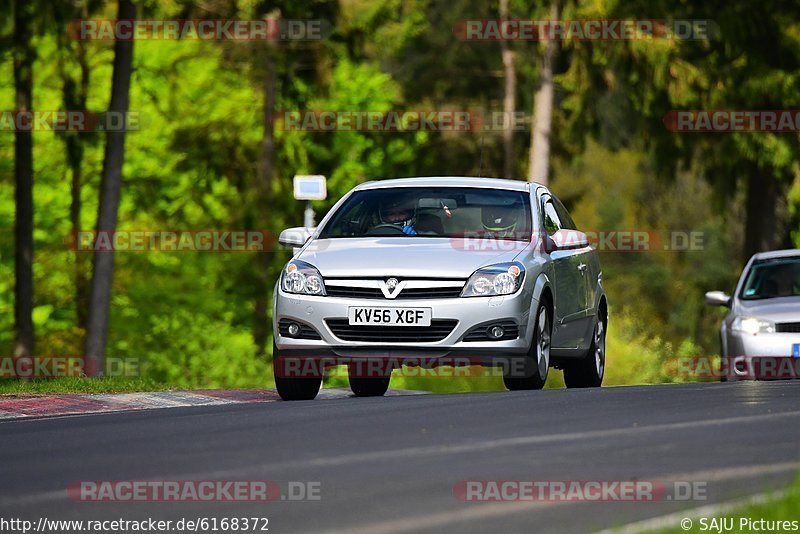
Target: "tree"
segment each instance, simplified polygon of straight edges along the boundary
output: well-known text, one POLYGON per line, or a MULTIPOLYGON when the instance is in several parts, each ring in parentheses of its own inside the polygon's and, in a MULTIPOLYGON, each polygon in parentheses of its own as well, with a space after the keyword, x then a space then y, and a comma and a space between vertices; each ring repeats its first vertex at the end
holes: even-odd
MULTIPOLYGON (((112 251, 94 253, 93 270, 87 328, 85 369, 88 376, 97 376, 103 374, 105 360, 105 350, 108 332, 110 300, 113 281, 114 255, 112 251)), ((97 232, 115 232, 117 225, 118 213, 122 184, 122 168, 124 161, 125 138, 126 134, 123 128, 122 131, 108 131, 100 190, 100 195, 97 224, 97 232)), ((133 40, 117 40, 114 48, 115 52, 113 70, 112 91, 109 111, 125 115, 129 108, 129 97, 133 55, 133 40)), ((136 19, 136 7, 131 0, 119 0, 118 19, 131 20, 136 19)))
MULTIPOLYGON (((503 109, 505 117, 503 135, 504 156, 503 171, 503 178, 513 178, 514 170, 514 129, 511 124, 511 118, 516 110, 516 82, 515 55, 507 40, 503 39, 501 43, 501 54, 504 70, 504 90, 503 109)), ((500 0, 499 9, 500 21, 508 20, 509 16, 508 0, 500 0)))
MULTIPOLYGON (((273 204, 273 179, 275 160, 274 122, 273 116, 275 112, 277 68, 275 43, 267 43, 267 50, 263 58, 265 70, 263 89, 263 134, 258 169, 257 198, 260 204, 256 210, 256 218, 261 221, 261 228, 265 229, 269 227, 270 210, 264 208, 273 204)), ((258 273, 259 285, 255 300, 254 335, 254 341, 260 354, 264 353, 268 335, 268 313, 270 286, 270 268, 273 257, 272 251, 264 250, 258 252, 258 273)))
MULTIPOLYGON (((546 35, 545 49, 542 55, 539 76, 539 84, 534 99, 534 116, 531 131, 531 143, 528 176, 528 181, 535 182, 545 185, 549 182, 550 141, 553 118, 555 86, 553 76, 555 63, 558 57, 559 41, 551 35, 546 35)), ((551 24, 559 21, 561 9, 560 0, 551 0, 550 19, 551 24)))
MULTIPOLYGON (((90 67, 87 58, 85 41, 72 39, 66 32, 60 31, 57 36, 60 52, 59 57, 59 70, 63 86, 63 103, 66 110, 86 111, 90 80, 90 67), (72 74, 69 64, 74 59, 78 65, 77 77, 72 74)), ((71 182, 70 193, 71 197, 70 216, 72 234, 76 239, 81 227, 80 223, 82 206, 81 193, 83 178, 82 165, 85 149, 85 138, 89 133, 77 131, 69 131, 62 134, 65 147, 71 182)), ((87 253, 76 247, 75 258, 75 295, 77 327, 84 332, 87 324, 89 295, 87 253)), ((89 15, 89 5, 85 2, 81 5, 53 5, 56 28, 62 28, 77 18, 87 19, 89 15)))
MULTIPOLYGON (((28 131, 16 131, 15 136, 15 201, 16 205, 15 226, 15 322, 17 334, 14 353, 18 357, 30 357, 34 354, 33 301, 33 149, 32 133, 28 131)), ((14 4, 14 74, 17 112, 32 112, 33 63, 35 58, 35 50, 31 44, 34 4, 28 0, 16 0, 14 4)))

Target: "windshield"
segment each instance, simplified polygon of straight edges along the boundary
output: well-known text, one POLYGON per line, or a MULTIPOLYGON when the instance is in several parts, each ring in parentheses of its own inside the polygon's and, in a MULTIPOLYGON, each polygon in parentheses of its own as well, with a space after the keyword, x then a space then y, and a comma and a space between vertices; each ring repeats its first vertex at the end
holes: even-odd
POLYGON ((519 241, 529 241, 531 237, 531 220, 529 196, 526 192, 480 188, 454 187, 404 187, 366 190, 354 192, 336 212, 320 233, 320 239, 383 236, 436 237, 459 237, 480 236, 488 238, 519 241))
POLYGON ((740 299, 751 300, 796 296, 800 295, 800 257, 792 257, 788 258, 779 258, 755 262, 751 267, 740 295, 740 299))

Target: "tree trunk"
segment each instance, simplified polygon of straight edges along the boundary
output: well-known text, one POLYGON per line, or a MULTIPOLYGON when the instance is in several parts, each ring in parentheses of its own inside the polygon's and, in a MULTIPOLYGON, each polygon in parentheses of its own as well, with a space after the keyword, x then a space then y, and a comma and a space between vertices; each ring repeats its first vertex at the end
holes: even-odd
MULTIPOLYGON (((17 131, 15 135, 15 203, 16 207, 15 220, 15 316, 16 338, 14 353, 15 357, 31 357, 34 352, 34 331, 32 318, 33 306, 33 154, 32 133, 17 131)), ((15 0, 14 5, 14 58, 13 63, 16 98, 16 111, 21 112, 30 112, 32 107, 32 71, 35 54, 31 41, 32 3, 28 0, 15 0)))
MULTIPOLYGON (((260 231, 270 228, 269 213, 273 198, 274 146, 274 135, 273 114, 275 109, 276 91, 276 74, 277 62, 272 50, 273 46, 269 46, 266 62, 266 70, 264 84, 263 136, 261 146, 261 157, 258 168, 258 204, 255 208, 256 212, 255 220, 260 222, 260 231)), ((265 250, 258 253, 257 266, 257 276, 258 284, 256 296, 253 334, 255 343, 259 354, 264 354, 269 331, 268 318, 268 311, 270 291, 270 275, 269 271, 273 255, 273 251, 265 250)))
POLYGON ((771 169, 761 169, 754 163, 748 166, 745 232, 744 261, 748 260, 755 253, 773 249, 777 242, 778 218, 776 213, 779 194, 779 185, 776 177, 771 169))
MULTIPOLYGON (((534 122, 531 132, 531 144, 528 180, 548 186, 549 176, 550 139, 554 101, 553 68, 558 55, 559 43, 556 39, 550 39, 546 36, 547 42, 541 63, 539 79, 539 86, 534 99, 534 122)), ((559 0, 552 0, 550 12, 550 21, 557 21, 560 17, 560 5, 559 0)))
MULTIPOLYGON (((94 258, 87 328, 85 369, 88 376, 102 376, 105 362, 105 352, 108 330, 110 299, 113 280, 114 252, 94 252, 94 258)), ((108 131, 101 182, 97 226, 98 232, 112 232, 116 230, 122 181, 122 169, 124 158, 125 131, 108 131)), ((115 44, 111 101, 108 111, 126 114, 129 108, 129 96, 133 54, 133 41, 117 40, 115 44)), ((118 19, 136 19, 136 7, 131 0, 119 0, 118 19)))
MULTIPOLYGON (((76 136, 67 144, 73 144, 67 148, 69 155, 69 164, 71 171, 71 195, 70 218, 73 235, 77 237, 81 230, 80 225, 82 201, 81 196, 83 147, 81 140, 76 136)), ((79 250, 76 246, 75 269, 75 291, 77 327, 85 332, 87 326, 89 301, 89 289, 87 275, 86 252, 79 250)), ((87 109, 83 107, 78 109, 87 109)))
MULTIPOLYGON (((501 40, 502 61, 504 66, 504 99, 503 103, 504 115, 503 143, 504 149, 504 178, 511 179, 514 174, 514 126, 513 116, 515 112, 516 104, 515 96, 516 92, 516 74, 514 60, 515 56, 507 40, 501 40)), ((500 0, 499 13, 501 21, 508 20, 508 0, 500 0)))
MULTIPOLYGON (((73 237, 77 239, 78 234, 81 230, 81 208, 82 164, 84 152, 83 132, 66 132, 65 139, 67 160, 71 176, 71 192, 70 219, 73 237)), ((80 69, 80 79, 77 83, 64 68, 62 70, 64 103, 66 110, 75 110, 86 111, 90 78, 90 71, 86 56, 86 49, 84 41, 78 40, 75 44, 75 56, 80 69)), ((75 301, 77 321, 77 327, 84 332, 87 326, 88 312, 89 289, 87 275, 89 269, 86 260, 89 254, 76 248, 75 257, 75 301)), ((88 18, 88 11, 85 5, 75 11, 75 17, 88 18)), ((64 36, 61 40, 61 46, 67 50, 71 49, 68 37, 64 36)))

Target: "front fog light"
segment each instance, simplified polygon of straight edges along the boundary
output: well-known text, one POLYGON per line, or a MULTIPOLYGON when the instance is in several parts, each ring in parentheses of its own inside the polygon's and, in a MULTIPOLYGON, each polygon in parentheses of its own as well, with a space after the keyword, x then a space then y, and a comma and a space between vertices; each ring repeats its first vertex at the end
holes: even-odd
POLYGON ((495 325, 488 329, 488 336, 494 339, 498 339, 502 338, 505 332, 503 327, 499 325, 495 325))
POLYGON ((299 334, 300 330, 300 326, 296 323, 290 323, 288 326, 287 330, 289 335, 293 337, 297 336, 299 334))

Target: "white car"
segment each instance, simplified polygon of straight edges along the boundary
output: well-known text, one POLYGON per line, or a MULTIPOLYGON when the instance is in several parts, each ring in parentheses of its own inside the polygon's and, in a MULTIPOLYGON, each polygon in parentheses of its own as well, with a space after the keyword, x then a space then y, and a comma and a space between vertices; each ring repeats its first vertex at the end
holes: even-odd
POLYGON ((731 308, 720 327, 722 367, 721 378, 797 378, 800 365, 800 249, 788 249, 755 254, 747 263, 732 296, 719 291, 707 292, 705 298, 708 304, 731 308), (786 361, 775 361, 783 357, 786 361))
POLYGON ((283 270, 274 292, 274 366, 277 389, 283 399, 312 399, 317 395, 325 366, 347 363, 351 388, 357 396, 383 395, 387 390, 392 369, 405 365, 474 365, 503 366, 504 384, 511 390, 543 388, 550 366, 563 368, 568 387, 600 386, 603 381, 608 310, 597 253, 589 245, 585 234, 578 231, 564 206, 546 187, 531 183, 498 179, 445 177, 397 179, 364 183, 353 189, 336 204, 316 229, 294 228, 281 232, 280 243, 300 248, 283 270))

